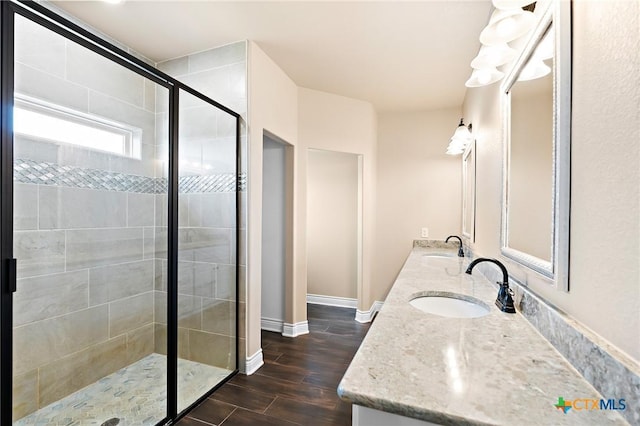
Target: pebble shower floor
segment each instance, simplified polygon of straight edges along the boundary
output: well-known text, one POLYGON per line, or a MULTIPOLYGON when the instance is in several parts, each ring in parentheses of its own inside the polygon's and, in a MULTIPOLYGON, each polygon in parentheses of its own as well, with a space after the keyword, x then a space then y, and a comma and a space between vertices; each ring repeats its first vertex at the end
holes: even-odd
MULTIPOLYGON (((14 422, 14 426, 36 425, 41 426, 82 426, 87 425, 152 426, 165 417, 167 396, 166 387, 166 356, 154 353, 60 400, 14 422)), ((185 408, 228 376, 232 371, 186 360, 178 359, 179 380, 178 395, 178 408, 185 408)))

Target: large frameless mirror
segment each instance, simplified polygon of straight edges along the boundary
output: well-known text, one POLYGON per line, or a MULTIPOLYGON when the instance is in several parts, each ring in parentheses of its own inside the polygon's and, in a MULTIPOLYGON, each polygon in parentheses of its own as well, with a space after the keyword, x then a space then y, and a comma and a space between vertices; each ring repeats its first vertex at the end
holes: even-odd
POLYGON ((570 2, 552 1, 536 3, 538 23, 523 47, 522 52, 502 86, 504 129, 503 207, 502 218, 502 255, 550 279, 559 289, 568 290, 569 200, 570 175, 571 55, 570 2))

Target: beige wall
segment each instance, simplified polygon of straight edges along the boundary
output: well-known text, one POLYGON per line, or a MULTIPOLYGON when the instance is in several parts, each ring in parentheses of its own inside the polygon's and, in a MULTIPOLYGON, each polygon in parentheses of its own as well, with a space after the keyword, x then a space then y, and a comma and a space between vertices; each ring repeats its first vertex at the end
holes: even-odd
MULTIPOLYGON (((262 163, 263 135, 266 131, 292 146, 286 151, 287 179, 292 179, 293 187, 287 194, 287 221, 291 224, 292 232, 287 235, 287 266, 285 312, 285 324, 296 324, 306 321, 307 267, 307 235, 306 231, 307 197, 307 149, 312 148, 359 154, 363 159, 364 210, 363 217, 363 241, 365 248, 363 255, 363 282, 368 282, 371 273, 375 204, 376 114, 371 105, 365 102, 298 87, 254 42, 249 42, 248 49, 249 137, 249 190, 248 235, 247 284, 246 293, 240 296, 246 297, 246 342, 241 340, 241 346, 246 347, 246 357, 250 358, 260 350, 261 294, 262 188, 262 163)), ((363 291, 362 304, 369 310, 371 301, 368 290, 363 291)))
MULTIPOLYGON (((299 88, 299 135, 300 147, 361 155, 362 171, 362 254, 361 286, 358 290, 359 310, 369 310, 374 300, 371 293, 374 248, 375 244, 375 216, 377 136, 377 117, 372 105, 366 102, 304 88, 299 88)), ((306 209, 306 191, 300 186, 305 185, 307 177, 307 166, 299 164, 298 187, 296 191, 299 207, 306 209)), ((300 312, 304 310, 306 315, 306 300, 300 297, 297 301, 300 312)), ((307 242, 306 231, 295 237, 304 246, 307 242)), ((300 283, 306 280, 306 264, 305 275, 296 276, 300 283)), ((302 227, 297 227, 295 232, 300 232, 302 227)))
MULTIPOLYGON (((507 262, 509 269, 526 280, 530 288, 636 360, 640 360, 640 282, 640 153, 639 148, 640 130, 640 62, 638 46, 640 42, 640 3, 631 1, 599 2, 575 1, 574 5, 573 58, 572 172, 570 258, 570 293, 559 291, 537 276, 507 262)), ((500 257, 500 211, 502 158, 498 84, 486 87, 468 90, 464 105, 464 116, 473 122, 478 147, 477 224, 475 251, 477 255, 500 257)))
MULTIPOLYGON (((429 239, 443 239, 452 234, 461 234, 461 156, 450 156, 445 154, 446 147, 460 119, 460 110, 455 108, 441 110, 404 113, 384 113, 379 115, 378 134, 378 149, 376 255, 373 287, 373 300, 384 300, 411 248, 413 240, 421 238, 421 227, 429 227, 429 239)), ((476 125, 474 120, 473 125, 475 131, 476 125)))
MULTIPOLYGON (((263 135, 265 130, 292 145, 296 146, 298 138, 297 120, 298 122, 297 87, 289 77, 253 42, 249 42, 248 47, 249 139, 248 203, 250 207, 248 214, 248 244, 246 306, 246 342, 241 342, 241 346, 246 343, 246 357, 251 357, 261 349, 260 327, 261 319, 261 261, 262 239, 262 165, 263 135)), ((293 294, 291 277, 287 276, 287 298, 293 294)), ((296 266, 299 261, 295 252, 290 260, 296 266)), ((290 311, 285 313, 286 322, 289 322, 290 311)), ((292 242, 289 237, 287 241, 290 251, 292 242)), ((287 300, 285 305, 292 305, 287 300)))
POLYGON ((357 155, 318 150, 308 150, 307 209, 307 246, 308 258, 307 293, 311 294, 356 299, 357 295, 356 287, 357 279, 358 195, 358 159, 357 155))

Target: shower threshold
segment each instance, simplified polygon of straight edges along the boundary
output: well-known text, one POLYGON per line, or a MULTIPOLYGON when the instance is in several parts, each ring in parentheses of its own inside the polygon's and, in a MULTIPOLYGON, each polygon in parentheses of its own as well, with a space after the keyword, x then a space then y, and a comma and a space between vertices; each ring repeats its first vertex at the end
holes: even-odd
MULTIPOLYGON (((38 425, 57 426, 106 425, 117 424, 121 426, 147 426, 154 425, 165 417, 167 396, 166 383, 166 356, 153 353, 130 365, 113 373, 78 391, 14 422, 14 426, 38 425)), ((182 410, 192 403, 227 377, 233 371, 178 358, 178 409, 182 410)))

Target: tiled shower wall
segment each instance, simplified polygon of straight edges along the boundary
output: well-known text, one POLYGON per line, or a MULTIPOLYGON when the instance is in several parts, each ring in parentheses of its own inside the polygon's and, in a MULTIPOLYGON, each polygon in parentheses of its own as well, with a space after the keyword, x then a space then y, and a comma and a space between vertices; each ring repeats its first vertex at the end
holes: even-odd
MULTIPOLYGON (((235 296, 236 261, 240 264, 239 287, 244 288, 245 267, 244 252, 246 205, 246 192, 241 177, 240 241, 235 241, 235 192, 208 192, 196 187, 179 195, 180 250, 179 255, 179 355, 187 359, 230 369, 235 366, 235 339, 240 338, 240 361, 244 359, 244 306, 243 292, 235 296), (236 303, 240 303, 240 323, 237 332, 235 328, 236 303), (240 258, 236 259, 236 244, 240 245, 240 258)), ((193 130, 181 132, 180 143, 181 180, 193 176, 206 176, 212 174, 236 174, 235 124, 227 114, 216 111, 185 93, 181 93, 181 128, 186 126, 193 130)), ((246 77, 246 42, 242 41, 158 64, 158 68, 244 116, 247 110, 246 77)), ((164 260, 157 270, 156 281, 156 307, 166 300, 166 264, 164 260)), ((246 175, 246 130, 243 122, 241 126, 241 176, 246 175)), ((160 352, 165 345, 166 328, 160 320, 156 326, 156 351, 160 352)), ((164 223, 164 218, 158 217, 158 223, 164 223)))
POLYGON ((104 117, 142 129, 142 159, 129 158, 62 144, 56 144, 17 136, 15 142, 15 213, 14 253, 18 261, 18 281, 14 301, 14 417, 19 418, 53 402, 153 352, 154 342, 155 212, 156 205, 155 152, 155 86, 143 78, 55 34, 21 18, 16 19, 16 93, 79 111, 104 117))
MULTIPOLYGON (((153 352, 166 353, 166 173, 167 145, 166 90, 52 33, 20 18, 16 23, 16 93, 142 128, 142 160, 129 158, 71 146, 15 137, 15 255, 18 259, 18 290, 15 295, 14 354, 14 415, 16 419, 53 402, 153 352)), ((235 276, 235 156, 234 121, 227 115, 197 105, 182 98, 181 167, 179 206, 179 355, 184 358, 228 369, 235 369, 236 311, 235 276)), ((172 73, 188 84, 241 113, 246 113, 246 48, 243 42, 166 63, 172 65, 186 64, 185 73, 172 73)), ((245 264, 242 256, 241 277, 243 282, 245 264)), ((243 125, 243 147, 247 144, 243 125)))

